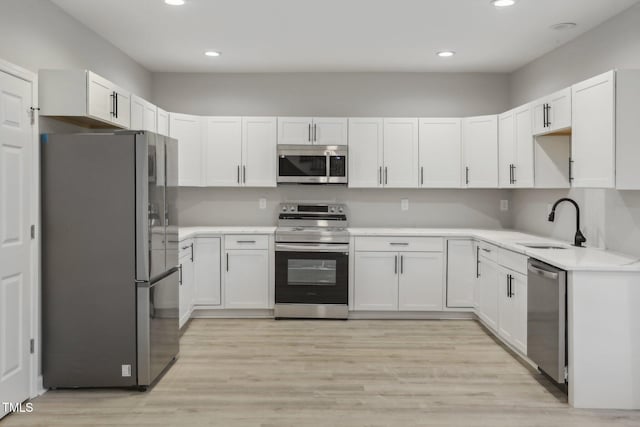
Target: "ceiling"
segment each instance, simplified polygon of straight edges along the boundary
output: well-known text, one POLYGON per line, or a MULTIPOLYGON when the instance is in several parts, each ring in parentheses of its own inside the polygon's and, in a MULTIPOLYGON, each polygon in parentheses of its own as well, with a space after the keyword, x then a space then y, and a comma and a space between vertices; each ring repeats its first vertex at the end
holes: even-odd
POLYGON ((51 0, 57 5, 126 53, 152 72, 302 72, 319 71, 510 72, 579 35, 636 3, 639 0, 520 0, 512 7, 497 9, 486 0, 189 0, 182 6, 168 6, 161 0, 51 0), (578 23, 576 28, 563 31, 550 30, 551 25, 567 21, 578 23), (438 58, 435 53, 441 50, 453 50, 458 53, 452 58, 438 58), (220 51, 222 56, 214 58, 203 56, 206 50, 220 51))

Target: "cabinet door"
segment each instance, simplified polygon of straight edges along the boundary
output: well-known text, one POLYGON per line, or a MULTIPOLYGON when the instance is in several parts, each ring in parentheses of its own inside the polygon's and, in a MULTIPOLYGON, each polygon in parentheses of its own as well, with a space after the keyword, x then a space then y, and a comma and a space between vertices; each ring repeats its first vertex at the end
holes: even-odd
POLYGON ((256 187, 276 187, 277 155, 277 119, 274 117, 246 117, 242 119, 242 181, 245 186, 256 187))
POLYGON ((554 132, 562 129, 571 128, 572 124, 572 88, 567 88, 553 94, 548 97, 550 130, 554 132))
POLYGON ((114 89, 116 97, 116 104, 115 115, 112 121, 117 125, 123 128, 130 128, 131 103, 130 98, 131 94, 116 87, 114 89))
POLYGON ((193 302, 193 292, 195 284, 194 264, 191 259, 191 255, 180 258, 181 272, 181 280, 179 288, 179 326, 181 327, 188 321, 191 314, 193 302))
POLYGON ((420 186, 427 188, 461 188, 462 137, 461 119, 453 118, 443 118, 441 119, 419 119, 419 144, 420 186))
POLYGON ((456 308, 469 308, 474 307, 474 296, 476 277, 476 247, 472 240, 449 240, 447 244, 447 307, 456 308))
POLYGON ((615 184, 615 77, 614 72, 609 72, 573 86, 573 124, 571 144, 571 155, 573 162, 572 174, 574 187, 593 188, 613 188, 615 184))
POLYGON ((174 138, 178 140, 179 162, 179 186, 203 186, 203 175, 202 170, 203 160, 202 121, 200 117, 174 113, 170 113, 170 124, 169 131, 170 137, 174 138))
POLYGON ((402 311, 441 311, 443 307, 443 258, 442 253, 418 252, 400 252, 398 309, 402 311))
POLYGON ((384 163, 383 178, 384 186, 388 188, 418 188, 418 120, 411 118, 392 118, 390 119, 384 119, 384 134, 383 155, 384 163))
POLYGON ((150 103, 146 102, 144 110, 144 120, 143 127, 144 125, 144 130, 152 132, 157 133, 157 107, 150 103))
POLYGON ((145 108, 145 101, 141 98, 135 95, 132 95, 131 100, 131 105, 130 112, 131 110, 130 125, 131 130, 144 130, 145 108))
POLYGON ((312 118, 308 117, 277 117, 278 127, 278 144, 303 144, 308 145, 312 144, 312 118))
POLYGON ((242 149, 242 125, 240 117, 207 117, 206 122, 205 167, 205 186, 220 186, 229 187, 240 186, 243 180, 241 151, 242 149))
POLYGON ((511 271, 501 267, 498 270, 498 324, 498 335, 511 344, 513 344, 513 337, 515 326, 514 312, 515 302, 510 295, 510 283, 511 271))
POLYGON ((545 108, 547 103, 547 99, 541 99, 532 103, 532 131, 534 135, 539 135, 548 132, 546 124, 546 117, 545 108))
POLYGON ((514 120, 515 156, 513 176, 514 186, 518 188, 534 188, 534 141, 532 129, 532 114, 530 104, 514 110, 514 120))
POLYGON ((515 118, 514 111, 512 110, 499 115, 498 122, 499 166, 499 186, 502 188, 514 187, 513 176, 513 169, 516 163, 515 123, 515 118))
POLYGON ((269 307, 269 275, 268 250, 227 250, 225 262, 225 308, 264 309, 269 307))
POLYGON ((349 163, 348 172, 348 186, 352 188, 374 188, 382 186, 383 132, 383 120, 376 118, 349 118, 349 150, 348 159, 349 163))
POLYGON ((463 119, 463 149, 466 167, 465 174, 465 181, 468 188, 497 188, 498 184, 498 128, 496 115, 467 118, 463 119))
POLYGON ((169 114, 165 111, 157 107, 157 120, 156 118, 157 133, 162 135, 169 136, 169 114))
POLYGON ((220 292, 221 286, 220 287, 221 279, 220 272, 221 253, 220 238, 197 238, 195 242, 194 249, 195 281, 195 288, 194 305, 219 305, 221 302, 220 292))
POLYGON ((515 326, 512 329, 512 345, 524 355, 526 355, 527 349, 527 275, 512 272, 511 289, 511 298, 514 303, 513 306, 513 313, 512 318, 515 326))
POLYGON ((87 102, 88 110, 88 115, 107 122, 113 122, 115 113, 114 94, 113 86, 111 82, 92 72, 88 72, 87 76, 88 98, 87 102))
POLYGON ((346 118, 314 118, 313 120, 312 139, 314 144, 321 145, 347 145, 348 129, 348 122, 346 118))
POLYGON ((366 252, 360 251, 355 253, 354 292, 354 310, 388 311, 396 311, 398 308, 398 269, 399 257, 397 252, 366 252))
POLYGON ((499 274, 497 264, 490 261, 485 258, 480 258, 479 271, 479 316, 490 329, 497 331, 498 323, 498 286, 499 274))

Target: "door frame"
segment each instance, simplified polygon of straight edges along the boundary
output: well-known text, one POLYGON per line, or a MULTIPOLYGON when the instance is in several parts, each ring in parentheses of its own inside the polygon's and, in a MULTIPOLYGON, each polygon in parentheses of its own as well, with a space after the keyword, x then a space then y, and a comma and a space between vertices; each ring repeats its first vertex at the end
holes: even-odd
POLYGON ((39 363, 41 356, 40 315, 40 270, 41 266, 40 259, 40 231, 41 227, 40 214, 40 157, 39 134, 38 93, 38 74, 13 64, 0 58, 0 71, 25 81, 31 84, 32 92, 31 105, 35 108, 32 128, 31 177, 30 197, 31 201, 30 224, 35 225, 35 238, 31 240, 30 256, 31 270, 29 279, 30 295, 30 302, 28 306, 31 321, 30 330, 31 337, 34 341, 34 351, 30 356, 29 376, 30 380, 30 398, 35 397, 45 392, 40 374, 39 363))

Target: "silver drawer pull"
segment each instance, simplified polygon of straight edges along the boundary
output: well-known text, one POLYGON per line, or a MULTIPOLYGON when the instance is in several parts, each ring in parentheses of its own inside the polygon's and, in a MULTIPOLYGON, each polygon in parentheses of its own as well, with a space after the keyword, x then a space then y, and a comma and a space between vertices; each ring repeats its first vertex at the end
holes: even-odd
POLYGON ((181 250, 185 250, 190 248, 190 245, 185 246, 181 247, 181 250))
POLYGON ((492 252, 491 250, 486 248, 482 248, 483 251, 487 253, 491 253, 492 252))
POLYGON ((390 245, 395 246, 407 246, 410 244, 406 242, 390 242, 390 245))
POLYGON ((257 242, 254 240, 239 240, 235 242, 239 244, 254 244, 257 242))

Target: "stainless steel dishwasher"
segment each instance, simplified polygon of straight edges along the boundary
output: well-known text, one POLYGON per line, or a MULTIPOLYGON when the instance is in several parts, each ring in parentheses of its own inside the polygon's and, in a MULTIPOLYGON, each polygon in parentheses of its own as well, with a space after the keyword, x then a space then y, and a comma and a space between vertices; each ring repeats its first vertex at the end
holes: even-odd
POLYGON ((567 276, 565 271, 535 259, 529 258, 528 265, 527 336, 527 357, 539 366, 537 367, 544 373, 559 383, 565 383, 566 375, 566 280, 567 276))

